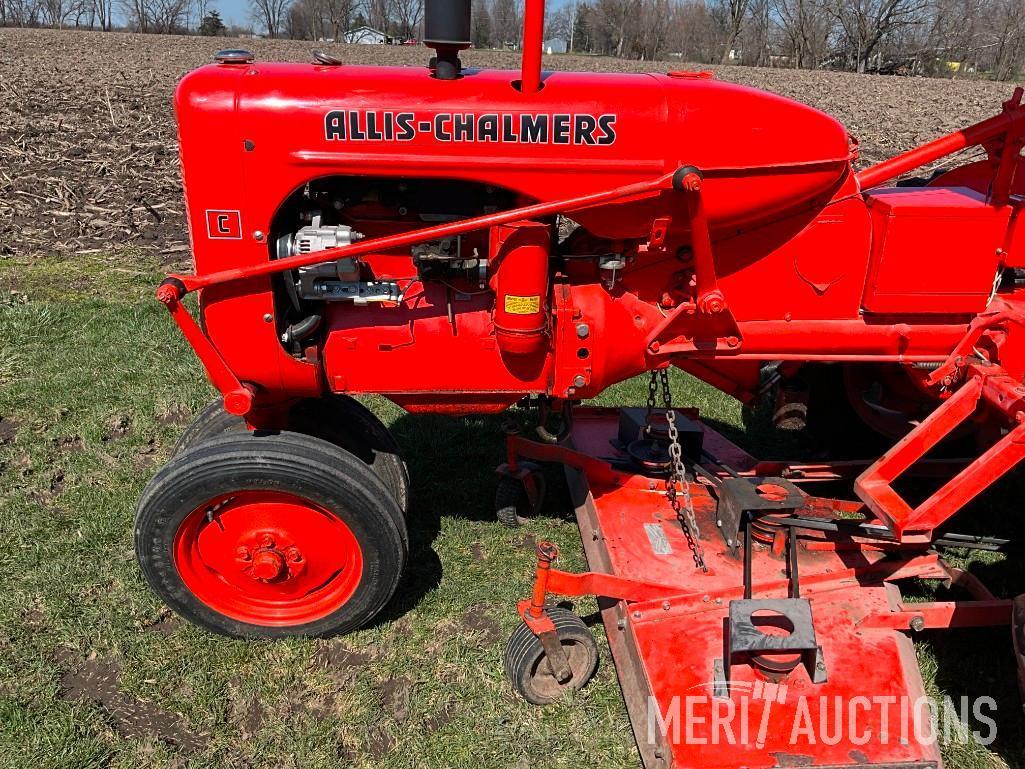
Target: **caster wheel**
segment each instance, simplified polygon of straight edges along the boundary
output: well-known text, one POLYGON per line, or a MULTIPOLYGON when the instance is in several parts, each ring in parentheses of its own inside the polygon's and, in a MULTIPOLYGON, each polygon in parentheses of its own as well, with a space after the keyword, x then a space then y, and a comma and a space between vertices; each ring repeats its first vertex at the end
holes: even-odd
POLYGON ((527 516, 537 514, 543 501, 546 488, 545 478, 541 470, 531 470, 522 480, 506 476, 499 479, 496 491, 496 516, 499 522, 511 528, 519 527, 527 522, 527 516))
POLYGON ((546 611, 555 624, 561 644, 566 653, 572 675, 567 682, 559 683, 550 668, 541 640, 522 622, 509 639, 504 656, 505 672, 517 694, 531 704, 542 705, 556 701, 570 691, 580 690, 593 676, 598 667, 598 652, 597 645, 590 631, 580 618, 568 610, 558 607, 550 607, 546 611))
POLYGON ((137 506, 134 543, 139 564, 150 586, 169 606, 189 621, 221 634, 244 638, 323 637, 351 631, 368 623, 393 596, 405 563, 408 545, 404 518, 388 488, 368 466, 349 453, 321 439, 288 432, 261 436, 247 432, 212 438, 173 458, 148 484, 137 506))
MULTIPOLYGON (((331 395, 323 398, 298 401, 290 411, 287 426, 290 431, 320 438, 344 449, 370 466, 391 491, 402 510, 408 513, 409 495, 409 481, 408 472, 397 444, 385 425, 368 409, 355 399, 344 395, 331 395)), ((217 399, 207 406, 185 430, 173 449, 173 457, 209 439, 229 433, 242 433, 248 431, 244 419, 225 411, 221 399, 217 399)))

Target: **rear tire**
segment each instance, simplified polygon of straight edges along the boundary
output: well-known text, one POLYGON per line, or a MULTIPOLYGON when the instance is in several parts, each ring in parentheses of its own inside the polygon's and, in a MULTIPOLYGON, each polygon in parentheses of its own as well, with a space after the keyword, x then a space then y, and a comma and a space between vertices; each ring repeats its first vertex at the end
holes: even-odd
POLYGON ((146 580, 161 598, 187 620, 218 633, 242 638, 323 637, 347 632, 367 624, 393 596, 405 564, 408 542, 403 515, 385 484, 362 461, 324 440, 293 433, 258 435, 248 432, 212 438, 171 459, 148 484, 138 504, 135 528, 136 555, 146 580))
MULTIPOLYGON (((291 431, 319 438, 343 448, 369 465, 391 491, 401 510, 406 514, 409 504, 409 476, 397 443, 387 428, 373 413, 357 400, 348 396, 335 394, 316 399, 308 399, 297 402, 289 412, 287 428, 291 431)), ((174 447, 172 455, 177 455, 217 436, 247 431, 245 420, 224 410, 222 399, 217 399, 207 406, 185 430, 174 447)))

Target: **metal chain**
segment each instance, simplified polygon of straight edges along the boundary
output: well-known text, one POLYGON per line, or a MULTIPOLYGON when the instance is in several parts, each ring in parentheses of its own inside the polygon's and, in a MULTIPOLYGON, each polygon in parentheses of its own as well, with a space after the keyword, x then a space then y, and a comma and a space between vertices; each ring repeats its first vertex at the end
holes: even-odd
MULTIPOLYGON (((671 467, 666 479, 666 496, 677 517, 683 524, 684 532, 693 555, 696 567, 707 573, 708 570, 704 560, 703 549, 699 542, 700 532, 693 505, 690 483, 686 476, 678 430, 676 424, 676 416, 672 406, 672 400, 667 369, 663 369, 658 372, 661 380, 663 402, 667 421, 671 467), (684 500, 681 506, 680 496, 684 500)), ((655 382, 654 371, 651 382, 655 382)))
POLYGON ((648 387, 647 412, 647 422, 650 427, 651 416, 656 406, 656 401, 658 382, 658 371, 652 369, 648 387))

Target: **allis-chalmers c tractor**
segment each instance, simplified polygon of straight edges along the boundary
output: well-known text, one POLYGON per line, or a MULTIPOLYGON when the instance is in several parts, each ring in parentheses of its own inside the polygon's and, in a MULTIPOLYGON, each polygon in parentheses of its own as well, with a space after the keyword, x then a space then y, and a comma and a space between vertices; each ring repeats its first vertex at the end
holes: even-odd
POLYGON ((498 487, 498 516, 509 525, 539 500, 542 462, 565 465, 590 571, 579 575, 554 568, 555 546, 540 544, 533 595, 518 606, 524 622, 510 640, 504 665, 515 689, 530 702, 545 703, 586 683, 597 662, 597 646, 581 620, 548 597, 596 594, 642 756, 647 766, 770 767, 788 754, 793 705, 765 687, 804 694, 815 724, 823 701, 865 695, 885 703, 858 715, 873 740, 820 742, 800 765, 934 767, 942 760, 933 736, 885 737, 903 703, 924 691, 909 632, 1002 624, 1021 659, 1025 610, 939 557, 945 547, 1001 548, 1006 540, 951 532, 949 519, 1025 456, 1025 111, 1020 90, 990 119, 858 172, 858 144, 836 120, 807 106, 691 72, 611 75, 540 71, 543 0, 527 0, 521 72, 463 68, 457 55, 469 45, 469 0, 428 2, 425 39, 438 53, 426 67, 351 67, 317 51, 309 64, 256 63, 245 51, 228 51, 182 80, 175 98, 196 273, 168 277, 157 291, 222 396, 192 425, 139 501, 135 540, 142 569, 158 595, 187 618, 214 631, 245 637, 320 636, 352 630, 370 621, 392 596, 407 558, 408 479, 395 440, 354 395, 380 394, 412 413, 494 413, 526 400, 541 407, 538 438, 511 433, 498 487), (784 416, 800 418, 838 452, 830 462, 757 461, 684 408, 673 409, 666 372, 673 365, 748 403, 772 391, 784 416), (725 705, 752 691, 760 739, 730 748, 648 727, 678 697, 696 690, 725 705), (614 383, 646 373, 652 377, 647 407, 612 409, 578 406, 614 383), (898 585, 911 577, 962 587, 961 601, 905 602, 898 585), (908 175, 973 146, 981 157, 923 179, 908 175), (849 460, 852 447, 870 437, 887 451, 865 463, 849 460), (914 499, 894 485, 913 475, 931 476, 931 490, 914 499), (816 495, 823 482, 854 481, 847 500, 816 495), (934 450, 942 443, 970 447, 970 456, 934 450), (200 323, 183 300, 197 293, 200 323))

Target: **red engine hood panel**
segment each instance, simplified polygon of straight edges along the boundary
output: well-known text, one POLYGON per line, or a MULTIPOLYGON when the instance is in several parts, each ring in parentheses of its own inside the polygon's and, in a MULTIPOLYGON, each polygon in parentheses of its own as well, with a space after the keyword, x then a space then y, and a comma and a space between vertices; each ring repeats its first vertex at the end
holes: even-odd
MULTIPOLYGON (((184 158, 200 157, 231 170, 241 156, 247 189, 244 201, 252 228, 266 227, 278 205, 290 192, 314 177, 342 174, 470 179, 511 189, 533 200, 555 200, 646 179, 688 163, 706 173, 706 206, 713 220, 731 224, 762 219, 836 190, 849 170, 849 140, 843 127, 827 114, 774 95, 712 80, 643 74, 549 73, 541 92, 524 96, 514 87, 515 71, 469 70, 457 81, 439 81, 424 67, 372 67, 258 63, 251 65, 211 65, 191 73, 180 83, 176 100, 184 158), (211 152, 212 135, 230 133, 230 141, 211 152)), ((666 199, 618 206, 614 217, 599 209, 576 218, 607 237, 637 236, 650 226, 650 216, 671 213, 671 203, 666 199)), ((186 187, 197 208, 228 208, 220 199, 230 195, 237 180, 197 163, 186 164, 186 187)))

